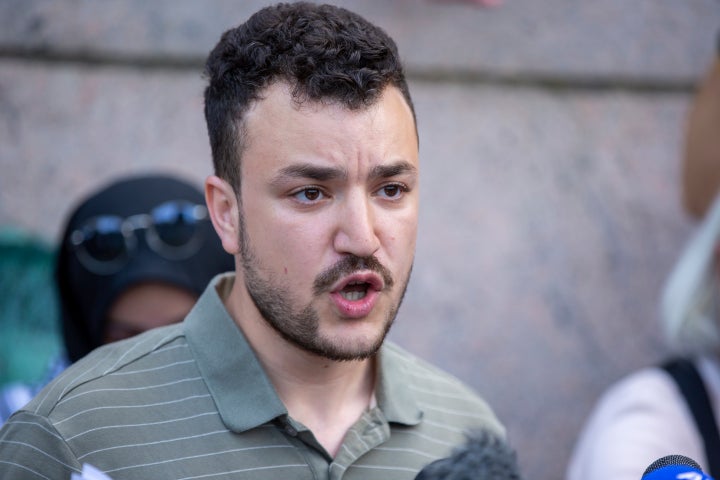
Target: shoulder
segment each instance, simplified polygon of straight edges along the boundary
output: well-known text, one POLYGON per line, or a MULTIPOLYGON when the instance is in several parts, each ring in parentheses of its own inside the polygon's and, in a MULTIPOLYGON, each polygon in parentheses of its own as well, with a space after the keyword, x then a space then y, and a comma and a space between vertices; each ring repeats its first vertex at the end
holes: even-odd
POLYGON ((636 409, 641 406, 643 411, 650 411, 675 410, 682 405, 682 398, 673 380, 661 367, 648 367, 631 373, 621 379, 611 386, 602 394, 596 407, 597 413, 620 413, 628 409, 636 409))
POLYGON ((70 478, 71 472, 80 472, 80 465, 74 454, 54 427, 46 418, 24 411, 15 413, 0 430, 0 478, 6 480, 32 478, 70 478))
POLYGON ((415 385, 423 385, 423 389, 436 392, 439 391, 452 392, 462 396, 467 396, 472 399, 479 399, 476 393, 460 380, 451 374, 403 349, 403 348, 392 342, 387 342, 383 353, 389 358, 387 359, 403 369, 404 373, 409 376, 406 378, 415 385))
POLYGON ((605 478, 639 478, 650 463, 658 458, 671 453, 683 454, 696 459, 702 454, 702 448, 684 400, 671 377, 662 368, 650 367, 633 372, 609 387, 599 398, 581 432, 569 465, 568 480, 582 479, 587 480, 605 478))
POLYGON ((484 428, 504 437, 505 430, 486 401, 473 389, 453 375, 426 361, 408 352, 396 344, 387 341, 383 353, 387 357, 387 361, 395 366, 403 377, 403 381, 425 415, 425 421, 444 423, 449 426, 454 425, 461 429, 484 428))
MULTIPOLYGON (((181 324, 178 324, 153 330, 124 341, 114 343, 100 347, 70 366, 38 393, 32 401, 22 409, 40 416, 51 417, 58 405, 68 403, 78 392, 90 389, 106 389, 109 393, 115 386, 126 385, 133 375, 120 375, 129 371, 160 367, 164 364, 177 361, 177 357, 190 357, 184 338, 181 324)), ((142 375, 136 375, 139 379, 142 375)))

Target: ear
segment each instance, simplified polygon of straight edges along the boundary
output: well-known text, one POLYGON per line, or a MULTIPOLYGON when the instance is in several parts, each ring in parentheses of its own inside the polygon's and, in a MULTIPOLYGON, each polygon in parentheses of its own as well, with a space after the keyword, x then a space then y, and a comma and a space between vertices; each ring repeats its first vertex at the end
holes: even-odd
POLYGON ((237 255, 240 251, 239 238, 240 234, 239 215, 239 208, 236 195, 233 189, 228 182, 214 175, 210 175, 205 181, 205 198, 208 209, 214 228, 221 240, 224 250, 233 255, 237 255))

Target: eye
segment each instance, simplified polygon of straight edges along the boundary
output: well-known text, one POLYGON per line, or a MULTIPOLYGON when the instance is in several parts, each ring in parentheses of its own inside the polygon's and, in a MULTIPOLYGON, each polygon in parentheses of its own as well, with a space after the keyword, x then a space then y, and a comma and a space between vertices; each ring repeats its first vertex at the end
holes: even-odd
POLYGON ((317 202, 325 198, 326 196, 323 191, 319 188, 315 187, 306 187, 292 194, 292 197, 299 202, 308 204, 317 202))
POLYGON ((378 190, 377 193, 381 197, 393 200, 401 198, 403 194, 409 190, 405 185, 397 183, 394 183, 385 185, 378 190))

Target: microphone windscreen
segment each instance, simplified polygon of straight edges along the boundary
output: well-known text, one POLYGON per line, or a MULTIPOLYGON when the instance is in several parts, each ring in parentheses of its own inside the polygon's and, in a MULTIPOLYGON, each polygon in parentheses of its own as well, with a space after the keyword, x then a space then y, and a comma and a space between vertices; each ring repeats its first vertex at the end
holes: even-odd
POLYGON ((672 480, 676 479, 697 480, 713 480, 705 474, 704 474, 699 464, 694 460, 683 455, 669 455, 658 459, 648 466, 642 476, 642 480, 672 480))
POLYGON ((515 452, 503 439, 486 431, 480 430, 467 433, 465 443, 453 451, 451 456, 434 461, 422 469, 415 478, 415 480, 522 480, 515 452))

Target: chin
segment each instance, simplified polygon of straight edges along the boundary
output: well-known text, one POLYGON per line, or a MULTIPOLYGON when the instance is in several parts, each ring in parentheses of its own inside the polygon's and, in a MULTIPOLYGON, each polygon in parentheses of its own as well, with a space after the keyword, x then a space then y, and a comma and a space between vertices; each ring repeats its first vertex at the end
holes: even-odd
POLYGON ((353 340, 351 336, 346 334, 338 338, 336 335, 335 340, 326 338, 319 341, 314 352, 312 352, 328 359, 338 361, 347 361, 364 360, 370 358, 376 354, 384 342, 386 335, 388 329, 384 329, 380 332, 374 331, 372 335, 364 335, 357 337, 353 340))
POLYGON ((379 345, 377 348, 359 349, 337 349, 335 348, 323 350, 322 352, 314 352, 315 354, 331 361, 342 362, 363 361, 373 357, 379 349, 379 345))

